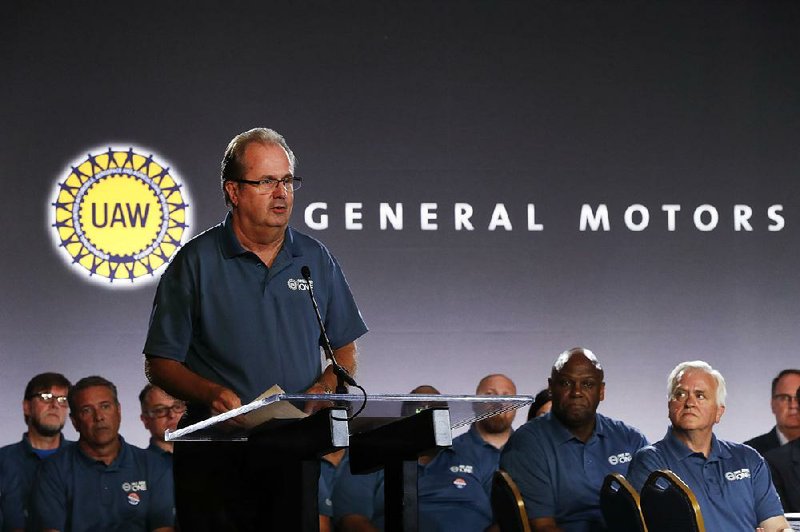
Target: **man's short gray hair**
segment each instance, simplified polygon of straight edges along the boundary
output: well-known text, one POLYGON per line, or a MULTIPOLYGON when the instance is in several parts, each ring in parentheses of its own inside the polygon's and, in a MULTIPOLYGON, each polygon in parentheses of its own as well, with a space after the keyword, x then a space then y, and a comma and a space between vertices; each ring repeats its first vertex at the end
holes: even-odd
POLYGON ((225 182, 242 178, 242 171, 241 160, 248 145, 254 142, 265 144, 272 144, 281 146, 286 152, 289 161, 290 171, 294 174, 297 162, 295 155, 281 134, 270 128, 254 128, 236 135, 230 142, 227 147, 221 163, 221 185, 226 204, 231 207, 231 202, 225 187, 225 182))
POLYGON ((707 362, 699 360, 693 361, 686 361, 679 364, 673 369, 668 378, 667 386, 668 400, 672 399, 674 391, 677 387, 680 380, 687 371, 702 371, 712 376, 715 380, 717 384, 716 397, 716 401, 719 406, 725 406, 727 393, 725 380, 719 371, 713 368, 707 362))

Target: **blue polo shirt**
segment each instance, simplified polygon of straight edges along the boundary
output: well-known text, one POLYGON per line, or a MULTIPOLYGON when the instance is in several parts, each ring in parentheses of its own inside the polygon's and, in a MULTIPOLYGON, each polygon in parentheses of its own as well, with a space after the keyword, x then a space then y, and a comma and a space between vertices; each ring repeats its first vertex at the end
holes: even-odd
MULTIPOLYGON (((456 530, 463 532, 482 532, 492 524, 492 513, 489 496, 483 489, 477 466, 472 454, 459 453, 454 447, 442 450, 428 465, 418 465, 418 490, 419 530, 427 532, 448 532, 456 530)), ((354 475, 349 472, 349 458, 346 465, 344 459, 340 465, 342 471, 334 486, 333 499, 335 524, 346 514, 356 514, 365 516, 381 531, 384 527, 384 470, 366 475, 354 475)))
POLYGON ((336 526, 341 518, 350 514, 363 515, 379 530, 383 530, 385 518, 384 511, 384 470, 362 475, 355 475, 350 472, 349 451, 345 454, 338 467, 339 475, 333 486, 332 504, 334 525, 336 526))
POLYGON ((494 473, 499 467, 502 448, 498 449, 491 444, 485 441, 479 434, 474 423, 467 432, 459 436, 453 440, 453 448, 457 449, 460 454, 468 454, 473 456, 476 474, 480 479, 484 489, 487 495, 491 496, 492 481, 494 473))
MULTIPOLYGON (((26 528, 27 505, 37 468, 43 459, 33 448, 30 443, 26 431, 19 442, 3 447, 0 451, 0 492, 3 496, 0 507, 4 520, 4 525, 7 529, 26 528), (12 485, 9 479, 15 479, 12 485)), ((63 434, 60 439, 59 448, 75 443, 64 439, 63 434)))
POLYGON ((203 377, 232 389, 247 404, 276 382, 287 392, 302 392, 313 384, 320 374, 320 331, 301 270, 304 265, 310 267, 314 293, 333 348, 337 349, 357 339, 367 331, 339 264, 320 242, 291 228, 286 228, 284 244, 269 269, 255 254, 243 248, 234 234, 230 212, 224 222, 193 238, 176 255, 162 277, 155 297, 144 354, 176 360, 203 377))
POLYGON ((642 449, 635 454, 629 469, 628 479, 637 490, 641 490, 650 472, 661 469, 669 469, 681 478, 692 490, 700 506, 706 529, 711 532, 722 531, 754 530, 760 522, 772 517, 783 515, 783 509, 771 479, 769 468, 758 452, 746 445, 718 439, 712 435, 711 451, 708 459, 701 453, 695 453, 676 437, 670 427, 664 439, 642 449))
MULTIPOLYGON (((337 467, 327 460, 321 458, 320 463, 320 476, 318 486, 318 510, 321 515, 333 517, 333 497, 334 487, 342 473, 343 469, 342 465, 344 459, 339 462, 337 467)), ((349 469, 349 460, 347 466, 349 469)))
POLYGON ((108 466, 85 455, 77 444, 66 447, 44 462, 37 475, 31 495, 31 518, 39 529, 54 529, 67 532, 110 530, 132 532, 150 531, 157 528, 174 526, 174 494, 172 474, 165 460, 154 453, 128 444, 120 437, 122 445, 118 457, 108 466))
POLYGON ((482 532, 492 524, 492 512, 489 496, 483 486, 480 467, 473 454, 460 451, 455 445, 451 448, 444 449, 430 462, 424 466, 418 466, 418 483, 419 529, 426 532, 448 532, 457 530, 464 532, 482 532))
POLYGON ((530 421, 515 431, 502 452, 500 467, 509 473, 520 489, 529 518, 553 517, 558 525, 567 532, 582 532, 605 530, 599 503, 599 492, 606 475, 613 472, 626 474, 633 453, 649 443, 639 430, 597 413, 595 431, 586 443, 579 440, 550 413, 530 421))

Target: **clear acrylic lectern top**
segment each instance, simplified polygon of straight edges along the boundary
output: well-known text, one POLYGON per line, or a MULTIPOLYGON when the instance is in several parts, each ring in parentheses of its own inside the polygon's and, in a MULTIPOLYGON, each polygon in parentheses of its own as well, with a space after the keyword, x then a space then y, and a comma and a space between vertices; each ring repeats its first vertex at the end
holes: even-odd
POLYGON ((320 401, 346 412, 349 419, 349 432, 353 434, 370 430, 416 413, 426 408, 449 408, 451 429, 468 425, 475 421, 500 413, 520 408, 533 402, 533 396, 524 395, 510 396, 493 396, 398 394, 366 395, 366 405, 356 417, 352 417, 364 403, 365 396, 361 394, 295 394, 279 393, 252 402, 236 409, 174 431, 166 431, 165 438, 169 441, 224 441, 247 440, 250 430, 268 420, 283 420, 303 417, 302 410, 308 401, 320 401), (221 428, 226 421, 241 414, 254 421, 249 429, 233 430, 221 428))

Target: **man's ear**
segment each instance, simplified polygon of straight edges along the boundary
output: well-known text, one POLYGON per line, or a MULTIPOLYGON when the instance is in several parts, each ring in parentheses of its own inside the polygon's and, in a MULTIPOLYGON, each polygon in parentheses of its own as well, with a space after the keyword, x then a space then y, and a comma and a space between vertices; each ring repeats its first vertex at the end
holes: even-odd
POLYGON ((722 405, 717 407, 717 411, 715 421, 715 423, 719 423, 723 414, 724 414, 725 408, 725 407, 726 406, 722 405))
POLYGON ((231 203, 234 207, 238 205, 238 190, 237 183, 230 181, 225 181, 224 186, 229 198, 231 203))

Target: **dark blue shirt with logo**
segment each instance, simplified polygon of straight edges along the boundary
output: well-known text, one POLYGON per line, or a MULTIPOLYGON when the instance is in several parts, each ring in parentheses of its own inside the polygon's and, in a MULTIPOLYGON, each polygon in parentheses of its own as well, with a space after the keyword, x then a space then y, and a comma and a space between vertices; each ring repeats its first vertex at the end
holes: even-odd
POLYGON ((678 439, 670 428, 663 440, 644 448, 636 453, 629 469, 628 479, 637 490, 641 490, 650 472, 661 469, 669 469, 685 482, 694 493, 700 506, 706 530, 711 531, 722 531, 753 530, 763 521, 772 517, 783 515, 783 509, 776 491, 773 485, 769 468, 758 452, 746 445, 718 439, 712 435, 711 451, 707 459, 702 453, 692 451, 678 439))
POLYGON ((306 265, 311 271, 312 286, 332 347, 336 349, 352 342, 367 331, 344 276, 336 260, 320 242, 291 228, 286 228, 284 245, 269 268, 253 253, 243 248, 234 234, 229 213, 224 222, 195 237, 179 251, 162 277, 156 294, 144 354, 177 360, 203 377, 232 389, 246 404, 276 383, 288 392, 301 392, 311 386, 321 373, 320 352, 320 331, 301 268, 306 265))
POLYGON ((167 461, 154 453, 128 444, 121 438, 121 449, 114 461, 108 466, 85 455, 77 444, 69 446, 43 462, 35 480, 31 496, 31 518, 38 529, 55 529, 64 532, 98 531, 135 532, 150 531, 157 528, 174 526, 174 498, 172 473, 167 461))
MULTIPOLYGON (((40 455, 30 444, 27 433, 25 433, 19 442, 3 447, 0 452, 0 511, 3 517, 5 529, 26 529, 27 504, 38 466, 47 456, 40 455)), ((64 439, 61 435, 59 448, 75 443, 64 439)))
POLYGON ((586 443, 579 440, 550 413, 532 420, 516 430, 506 445, 501 456, 500 467, 509 473, 520 489, 529 518, 553 517, 558 525, 566 532, 590 532, 606 530, 600 509, 599 492, 606 475, 613 472, 626 474, 634 452, 649 443, 639 430, 597 413, 595 430, 586 443))
POLYGON ((457 437, 453 441, 453 447, 457 449, 460 454, 470 454, 474 457, 476 472, 480 479, 484 489, 487 495, 491 496, 492 481, 494 472, 498 470, 502 450, 495 447, 484 440, 479 434, 473 423, 469 431, 457 437))
MULTIPOLYGON (((427 532, 448 532, 456 530, 463 532, 483 532, 492 522, 492 512, 488 494, 484 490, 477 465, 471 453, 459 453, 455 446, 443 450, 426 465, 418 465, 418 490, 419 530, 427 532)), ((351 475, 346 458, 340 465, 342 472, 334 484, 333 495, 334 522, 339 523, 340 519, 350 513, 365 516, 378 530, 383 530, 385 521, 384 488, 384 471, 363 475, 351 475)))

